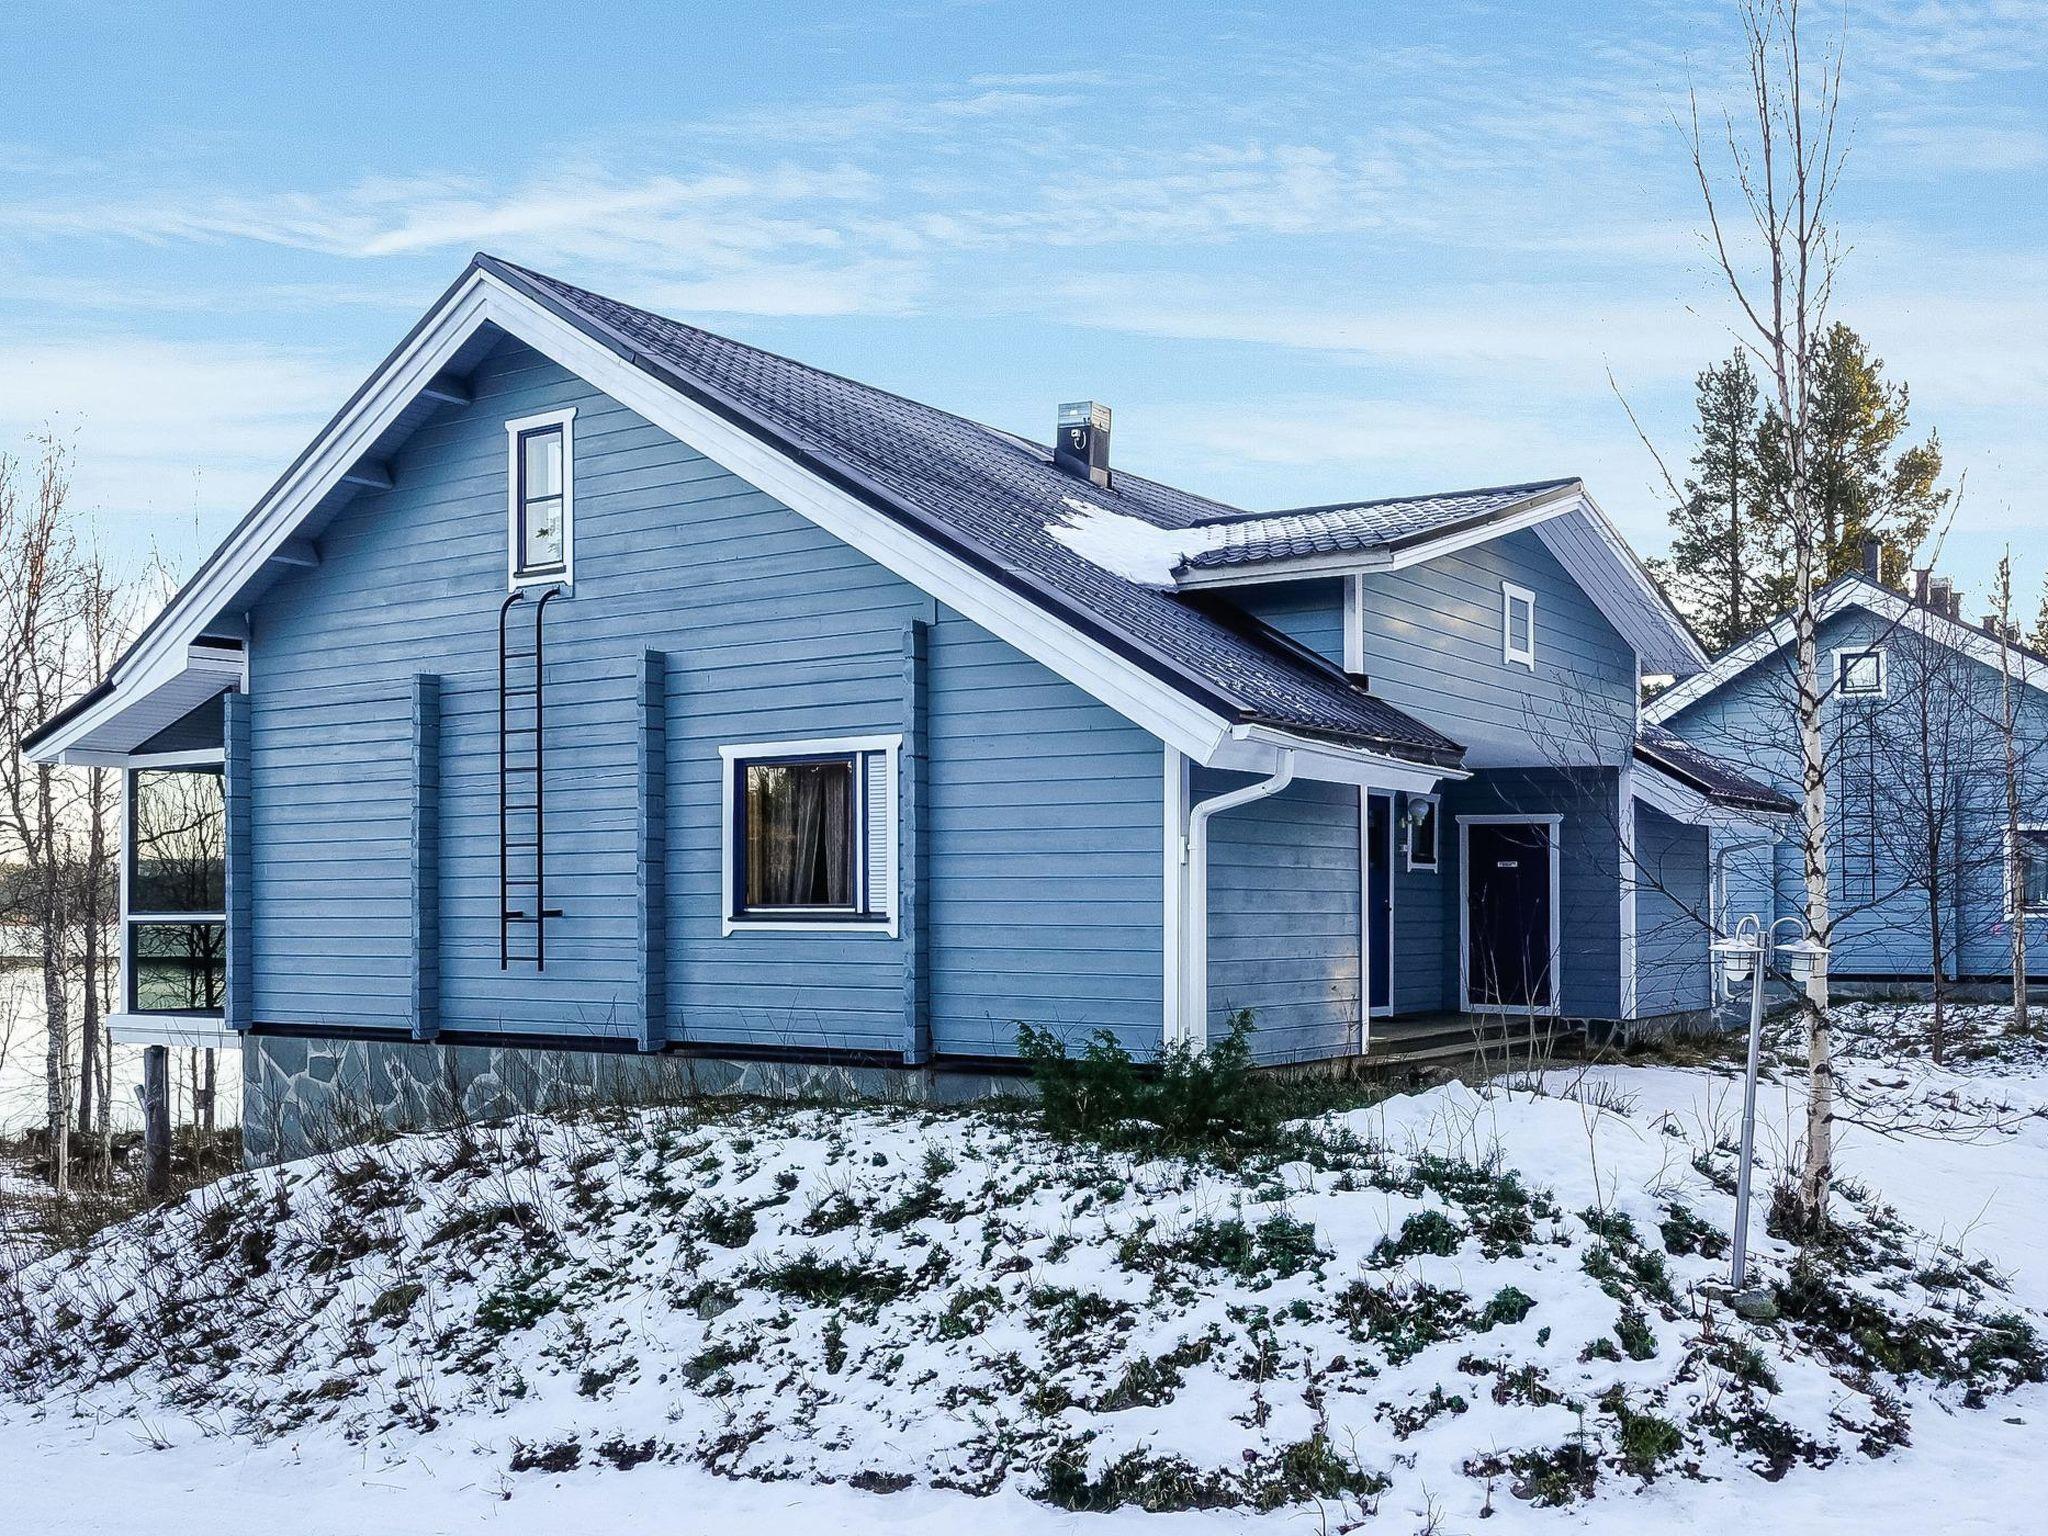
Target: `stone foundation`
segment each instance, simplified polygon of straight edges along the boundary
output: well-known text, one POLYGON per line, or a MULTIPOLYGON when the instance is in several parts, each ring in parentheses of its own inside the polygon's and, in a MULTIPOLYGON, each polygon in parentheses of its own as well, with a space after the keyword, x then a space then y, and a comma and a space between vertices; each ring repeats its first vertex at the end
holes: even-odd
POLYGON ((263 1166, 345 1146, 375 1131, 436 1129, 467 1121, 493 1120, 524 1112, 564 1110, 594 1104, 673 1102, 711 1094, 914 1103, 961 1102, 1021 1088, 1019 1079, 978 1072, 753 1061, 661 1054, 645 1055, 550 1048, 249 1036, 243 1046, 243 1140, 246 1165, 263 1166))

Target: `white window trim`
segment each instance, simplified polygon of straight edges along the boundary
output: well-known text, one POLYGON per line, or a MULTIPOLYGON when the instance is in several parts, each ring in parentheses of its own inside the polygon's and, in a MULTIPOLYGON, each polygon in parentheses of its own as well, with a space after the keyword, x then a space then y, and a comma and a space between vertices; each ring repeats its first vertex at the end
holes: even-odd
POLYGON ((1534 672, 1536 659, 1536 621, 1537 611, 1536 594, 1530 589, 1503 580, 1501 585, 1502 651, 1504 664, 1521 665, 1534 672), (1518 600, 1527 608, 1527 647, 1517 648, 1512 639, 1511 611, 1518 600))
POLYGON ((508 589, 536 586, 573 587, 574 563, 574 488, 573 421, 577 411, 573 407, 507 421, 507 567, 508 589), (560 570, 521 572, 520 442, 524 433, 559 426, 562 434, 562 564, 560 570))
POLYGON ((1888 696, 1888 660, 1886 648, 1878 645, 1837 647, 1833 652, 1832 686, 1839 698, 1884 698, 1888 696), (1846 658, 1875 657, 1878 671, 1878 682, 1875 689, 1849 689, 1843 685, 1843 669, 1846 658))
MULTIPOLYGON (((189 913, 159 913, 130 907, 130 876, 132 859, 134 775, 137 771, 218 768, 225 774, 225 748, 198 748, 183 751, 129 755, 120 771, 118 789, 117 923, 116 927, 118 1007, 106 1015, 105 1023, 126 1043, 164 1043, 146 1035, 158 1025, 202 1033, 218 1028, 227 1044, 240 1044, 239 1034, 225 1025, 225 997, 222 1010, 200 1011, 151 1010, 146 1012, 131 1012, 133 994, 131 925, 135 923, 218 923, 227 929, 228 911, 189 913), (143 1030, 143 1035, 133 1035, 130 1025, 143 1030)), ((225 937, 231 945, 235 937, 230 931, 225 937)))
POLYGON ((1406 798, 1406 807, 1411 807, 1419 802, 1428 802, 1435 810, 1435 857, 1428 861, 1417 861, 1414 846, 1415 825, 1403 815, 1405 864, 1408 872, 1440 872, 1442 856, 1442 808, 1440 795, 1409 793, 1406 798))
POLYGON ((1539 1017, 1562 1017, 1563 968, 1561 893, 1561 814, 1469 814, 1457 816, 1459 844, 1459 888, 1457 893, 1459 917, 1459 1010, 1466 1013, 1539 1017), (1469 827, 1484 824, 1543 825, 1549 829, 1550 919, 1549 923, 1551 999, 1546 1006, 1473 1004, 1470 981, 1469 886, 1469 827))
MULTIPOLYGON (((900 774, 901 734, 779 740, 720 745, 722 809, 720 907, 722 934, 809 932, 818 935, 897 937, 903 881, 900 804, 900 774), (883 753, 886 773, 886 826, 883 835, 897 855, 885 909, 878 917, 828 916, 802 920, 749 917, 736 912, 734 835, 737 811, 736 767, 740 761, 830 755, 854 755, 883 753)), ((856 857, 862 862, 856 877, 866 880, 867 839, 856 840, 856 857)))
POLYGON ((2014 839, 2014 833, 2048 833, 2048 823, 2021 823, 2005 832, 2004 894, 2002 904, 2007 921, 2018 921, 2030 918, 2048 917, 2048 906, 2036 907, 2020 907, 2016 900, 2020 883, 2016 877, 2018 873, 2018 848, 2014 839))

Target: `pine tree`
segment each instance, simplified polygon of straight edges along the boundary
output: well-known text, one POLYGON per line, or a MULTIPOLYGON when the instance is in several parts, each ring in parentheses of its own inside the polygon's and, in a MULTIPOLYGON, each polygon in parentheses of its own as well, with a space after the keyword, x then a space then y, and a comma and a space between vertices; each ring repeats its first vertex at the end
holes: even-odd
POLYGON ((1727 361, 1703 370, 1696 378, 1696 446, 1684 501, 1672 514, 1673 537, 1668 564, 1677 596, 1710 652, 1719 652, 1738 641, 1767 616, 1768 580, 1778 560, 1770 547, 1771 527, 1764 501, 1759 439, 1759 386, 1746 354, 1738 349, 1727 361))
MULTIPOLYGON (((1909 387, 1886 380, 1883 363, 1849 325, 1836 321, 1823 332, 1813 350, 1809 425, 1808 480, 1822 544, 1817 577, 1824 582, 1861 568, 1866 537, 1880 541, 1882 580, 1902 585, 1908 564, 1951 497, 1938 483, 1944 463, 1938 433, 1918 445, 1898 446, 1909 425, 1909 387)), ((1775 489, 1786 480, 1780 455, 1767 451, 1763 458, 1764 473, 1775 489)), ((1782 431, 1768 412, 1763 439, 1766 444, 1782 440, 1782 431)), ((1781 606, 1790 596, 1783 590, 1772 593, 1781 606)))

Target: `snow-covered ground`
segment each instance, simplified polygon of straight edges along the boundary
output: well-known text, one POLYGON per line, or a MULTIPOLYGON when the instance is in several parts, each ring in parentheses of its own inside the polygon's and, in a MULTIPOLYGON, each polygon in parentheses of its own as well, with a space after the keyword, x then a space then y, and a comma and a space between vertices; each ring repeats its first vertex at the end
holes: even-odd
MULTIPOLYGON (((161 1302, 201 1243, 236 1251, 257 1228, 277 1234, 257 1280, 211 1296, 223 1334, 181 1323, 173 1344, 203 1351, 167 1372, 146 1340, 125 1339, 135 1375, 78 1393, 60 1370, 39 1403, 0 1403, 0 1498, 22 1527, 62 1531, 754 1531, 828 1522, 842 1532, 1323 1530, 1680 1532, 1742 1523, 1788 1531, 2048 1531, 2048 1504, 2035 1494, 2048 1387, 1975 1395, 1965 1383, 1893 1382, 1911 1442, 1874 1458, 1861 1445, 1896 1426, 1857 1369, 1828 1364, 1783 1322, 1749 1328, 1699 1295, 1721 1262, 1658 1233, 1682 1206, 1705 1232, 1723 1226, 1737 1083, 1724 1069, 1657 1066, 1550 1072, 1540 1081, 1432 1089, 1342 1117, 1357 1155, 1236 1175, 1052 1147, 1002 1121, 842 1110, 530 1130, 473 1167, 460 1138, 411 1138, 369 1164, 338 1160, 244 1182, 225 1204, 195 1207, 172 1253, 122 1252, 43 1278, 45 1305, 124 1306, 108 1277, 161 1302), (1024 1476, 980 1477, 988 1496, 927 1486, 1028 1462, 1023 1440, 1072 1430, 1091 1476, 1130 1452, 1254 1483, 1279 1452, 1320 1438, 1386 1488, 1271 1511, 1075 1514, 1026 1498, 1024 1476), (1617 1423, 1595 1405, 1619 1384, 1625 1405, 1690 1427, 1651 1482, 1604 1467, 1592 1500, 1542 1508, 1473 1464, 1568 1442, 1586 1403, 1595 1441, 1611 1456, 1617 1423), (1762 1456, 1689 1429, 1748 1401, 1813 1449, 1765 1480, 1762 1456), (1414 1332, 1430 1293, 1462 1293, 1436 1338, 1414 1332), (1775 1384, 1746 1398, 1729 1374, 1741 1345, 1775 1384), (463 1214, 531 1206, 499 1243, 463 1214), (895 1270, 886 1302, 867 1307, 842 1282, 895 1270), (252 1322, 283 1307, 295 1325, 263 1341, 252 1322), (1481 1310, 1512 1288, 1533 1305, 1481 1310), (1527 1205, 1500 1194, 1511 1167, 1527 1205), (259 1365, 258 1342, 289 1352, 259 1365)), ((1863 1042, 1843 1076, 1857 1121, 1841 1138, 1846 1220, 1907 1262, 1891 1274, 1839 1282, 1909 1327, 2048 1306, 2048 1064, 2030 1049, 1937 1070, 1883 1038, 1898 1014, 1863 1009, 1846 1021, 1863 1042)), ((1789 1072, 1763 1094, 1762 1191, 1802 1107, 1789 1072)), ((1791 1251, 1761 1234, 1755 1240, 1766 1276, 1783 1279, 1791 1251)))

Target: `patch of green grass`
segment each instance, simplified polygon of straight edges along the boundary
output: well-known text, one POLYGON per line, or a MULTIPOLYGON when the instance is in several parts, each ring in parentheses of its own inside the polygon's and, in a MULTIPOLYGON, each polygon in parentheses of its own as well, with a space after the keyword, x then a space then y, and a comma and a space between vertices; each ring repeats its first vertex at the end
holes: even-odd
POLYGON ((1457 1253, 1464 1241, 1464 1230, 1445 1213, 1432 1209, 1409 1215, 1396 1236, 1384 1237, 1375 1245, 1370 1261, 1374 1266, 1385 1267, 1415 1255, 1451 1256, 1457 1253))
POLYGON ((1355 1339, 1380 1345, 1391 1364, 1400 1364, 1431 1345, 1469 1331, 1471 1321, 1466 1293, 1418 1283, 1412 1286, 1382 1285, 1363 1280, 1354 1282, 1336 1297, 1336 1315, 1355 1339))
POLYGON ((1510 1284, 1497 1292, 1476 1315, 1475 1324, 1476 1331, 1484 1332, 1498 1326, 1520 1324, 1536 1306, 1536 1300, 1510 1284))
POLYGON ((900 1267, 881 1262, 826 1258, 809 1249, 779 1263, 760 1266, 753 1273, 754 1281, 763 1288, 812 1305, 838 1306, 849 1305, 877 1308, 902 1296, 910 1287, 910 1275, 900 1267))

